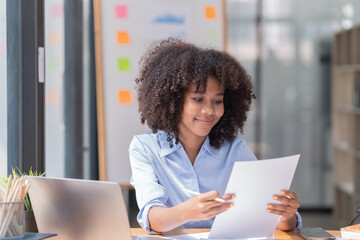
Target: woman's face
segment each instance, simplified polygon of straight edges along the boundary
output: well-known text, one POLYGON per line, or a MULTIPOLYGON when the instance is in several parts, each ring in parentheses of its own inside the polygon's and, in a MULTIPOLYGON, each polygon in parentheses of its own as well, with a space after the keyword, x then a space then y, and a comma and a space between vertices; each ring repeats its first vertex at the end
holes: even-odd
POLYGON ((191 84, 188 90, 184 94, 184 105, 181 117, 181 122, 179 126, 179 139, 199 138, 199 140, 204 140, 211 130, 224 114, 224 106, 223 102, 224 98, 224 90, 221 85, 218 79, 214 77, 208 77, 207 82, 207 87, 205 92, 201 85, 198 91, 196 91, 196 84, 191 84))

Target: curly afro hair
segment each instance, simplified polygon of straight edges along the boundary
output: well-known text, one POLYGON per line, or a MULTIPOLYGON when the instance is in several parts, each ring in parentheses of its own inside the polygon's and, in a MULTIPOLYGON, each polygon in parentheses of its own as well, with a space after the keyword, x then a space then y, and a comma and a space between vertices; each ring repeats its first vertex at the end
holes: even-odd
POLYGON ((247 113, 255 96, 251 79, 242 66, 231 56, 224 52, 211 49, 203 49, 182 40, 170 38, 152 46, 140 60, 140 71, 139 76, 136 80, 136 85, 138 93, 139 111, 142 125, 146 122, 155 134, 158 130, 162 130, 168 133, 167 139, 171 147, 173 147, 172 138, 176 137, 176 145, 179 141, 179 125, 181 121, 181 116, 183 108, 183 96, 185 91, 189 88, 190 84, 196 84, 197 91, 201 87, 206 90, 207 78, 210 76, 216 77, 225 91, 224 96, 224 114, 219 121, 212 129, 209 134, 210 145, 216 148, 220 148, 225 140, 232 141, 239 131, 243 134, 243 127, 247 117, 247 113))

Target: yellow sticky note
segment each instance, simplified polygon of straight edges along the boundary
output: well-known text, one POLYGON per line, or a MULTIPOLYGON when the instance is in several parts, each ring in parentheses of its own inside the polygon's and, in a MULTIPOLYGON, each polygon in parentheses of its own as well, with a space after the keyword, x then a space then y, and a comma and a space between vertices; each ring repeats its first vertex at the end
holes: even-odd
POLYGON ((128 104, 132 102, 132 99, 130 90, 119 90, 118 93, 118 100, 120 104, 128 104))
POLYGON ((206 6, 205 9, 205 18, 208 19, 215 19, 216 17, 216 11, 215 7, 211 6, 206 6))
POLYGON ((51 72, 56 72, 60 71, 61 63, 62 63, 60 59, 61 58, 53 57, 48 60, 47 66, 46 66, 48 71, 51 72))
POLYGON ((120 44, 128 44, 130 43, 130 39, 129 34, 127 31, 118 31, 117 34, 117 42, 120 44))
POLYGON ((122 72, 132 71, 131 70, 130 59, 128 58, 119 58, 118 61, 118 70, 122 72))

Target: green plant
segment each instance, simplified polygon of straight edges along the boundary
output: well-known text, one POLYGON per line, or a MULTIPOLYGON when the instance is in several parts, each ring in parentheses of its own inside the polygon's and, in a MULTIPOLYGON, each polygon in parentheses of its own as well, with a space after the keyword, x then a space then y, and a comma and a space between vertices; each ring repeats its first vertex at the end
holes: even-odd
MULTIPOLYGON (((37 171, 33 171, 31 167, 28 174, 24 173, 26 172, 21 172, 17 167, 16 169, 12 168, 12 174, 10 174, 14 177, 16 176, 20 178, 22 176, 44 176, 46 172, 42 173, 37 171)), ((4 174, 3 173, 0 177, 0 192, 1 190, 4 194, 4 189, 6 188, 8 181, 8 177, 4 174)), ((25 210, 30 211, 32 210, 32 207, 30 199, 28 194, 26 194, 25 201, 25 210)))

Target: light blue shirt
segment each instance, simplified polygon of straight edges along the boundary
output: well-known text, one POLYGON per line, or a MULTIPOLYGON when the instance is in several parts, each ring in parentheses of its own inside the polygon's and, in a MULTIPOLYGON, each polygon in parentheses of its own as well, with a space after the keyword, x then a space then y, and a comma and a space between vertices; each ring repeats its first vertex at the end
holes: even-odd
MULTIPOLYGON (((131 183, 134 187, 136 191, 136 198, 140 210, 137 219, 140 225, 148 232, 152 232, 149 226, 148 213, 150 209, 155 206, 170 207, 177 205, 194 196, 183 191, 183 188, 197 192, 204 193, 215 189, 221 195, 223 195, 234 163, 236 161, 245 161, 256 160, 255 156, 242 139, 236 138, 230 142, 226 140, 220 149, 216 149, 210 145, 209 137, 207 137, 198 154, 193 165, 191 163, 181 143, 175 144, 175 139, 173 139, 174 146, 170 148, 166 132, 160 131, 155 134, 150 134, 138 135, 134 137, 130 145, 129 151, 132 173, 131 183)), ((211 228, 214 218, 206 221, 190 221, 181 226, 187 228, 211 228)), ((298 228, 301 224, 300 215, 297 215, 298 219, 298 228)))

